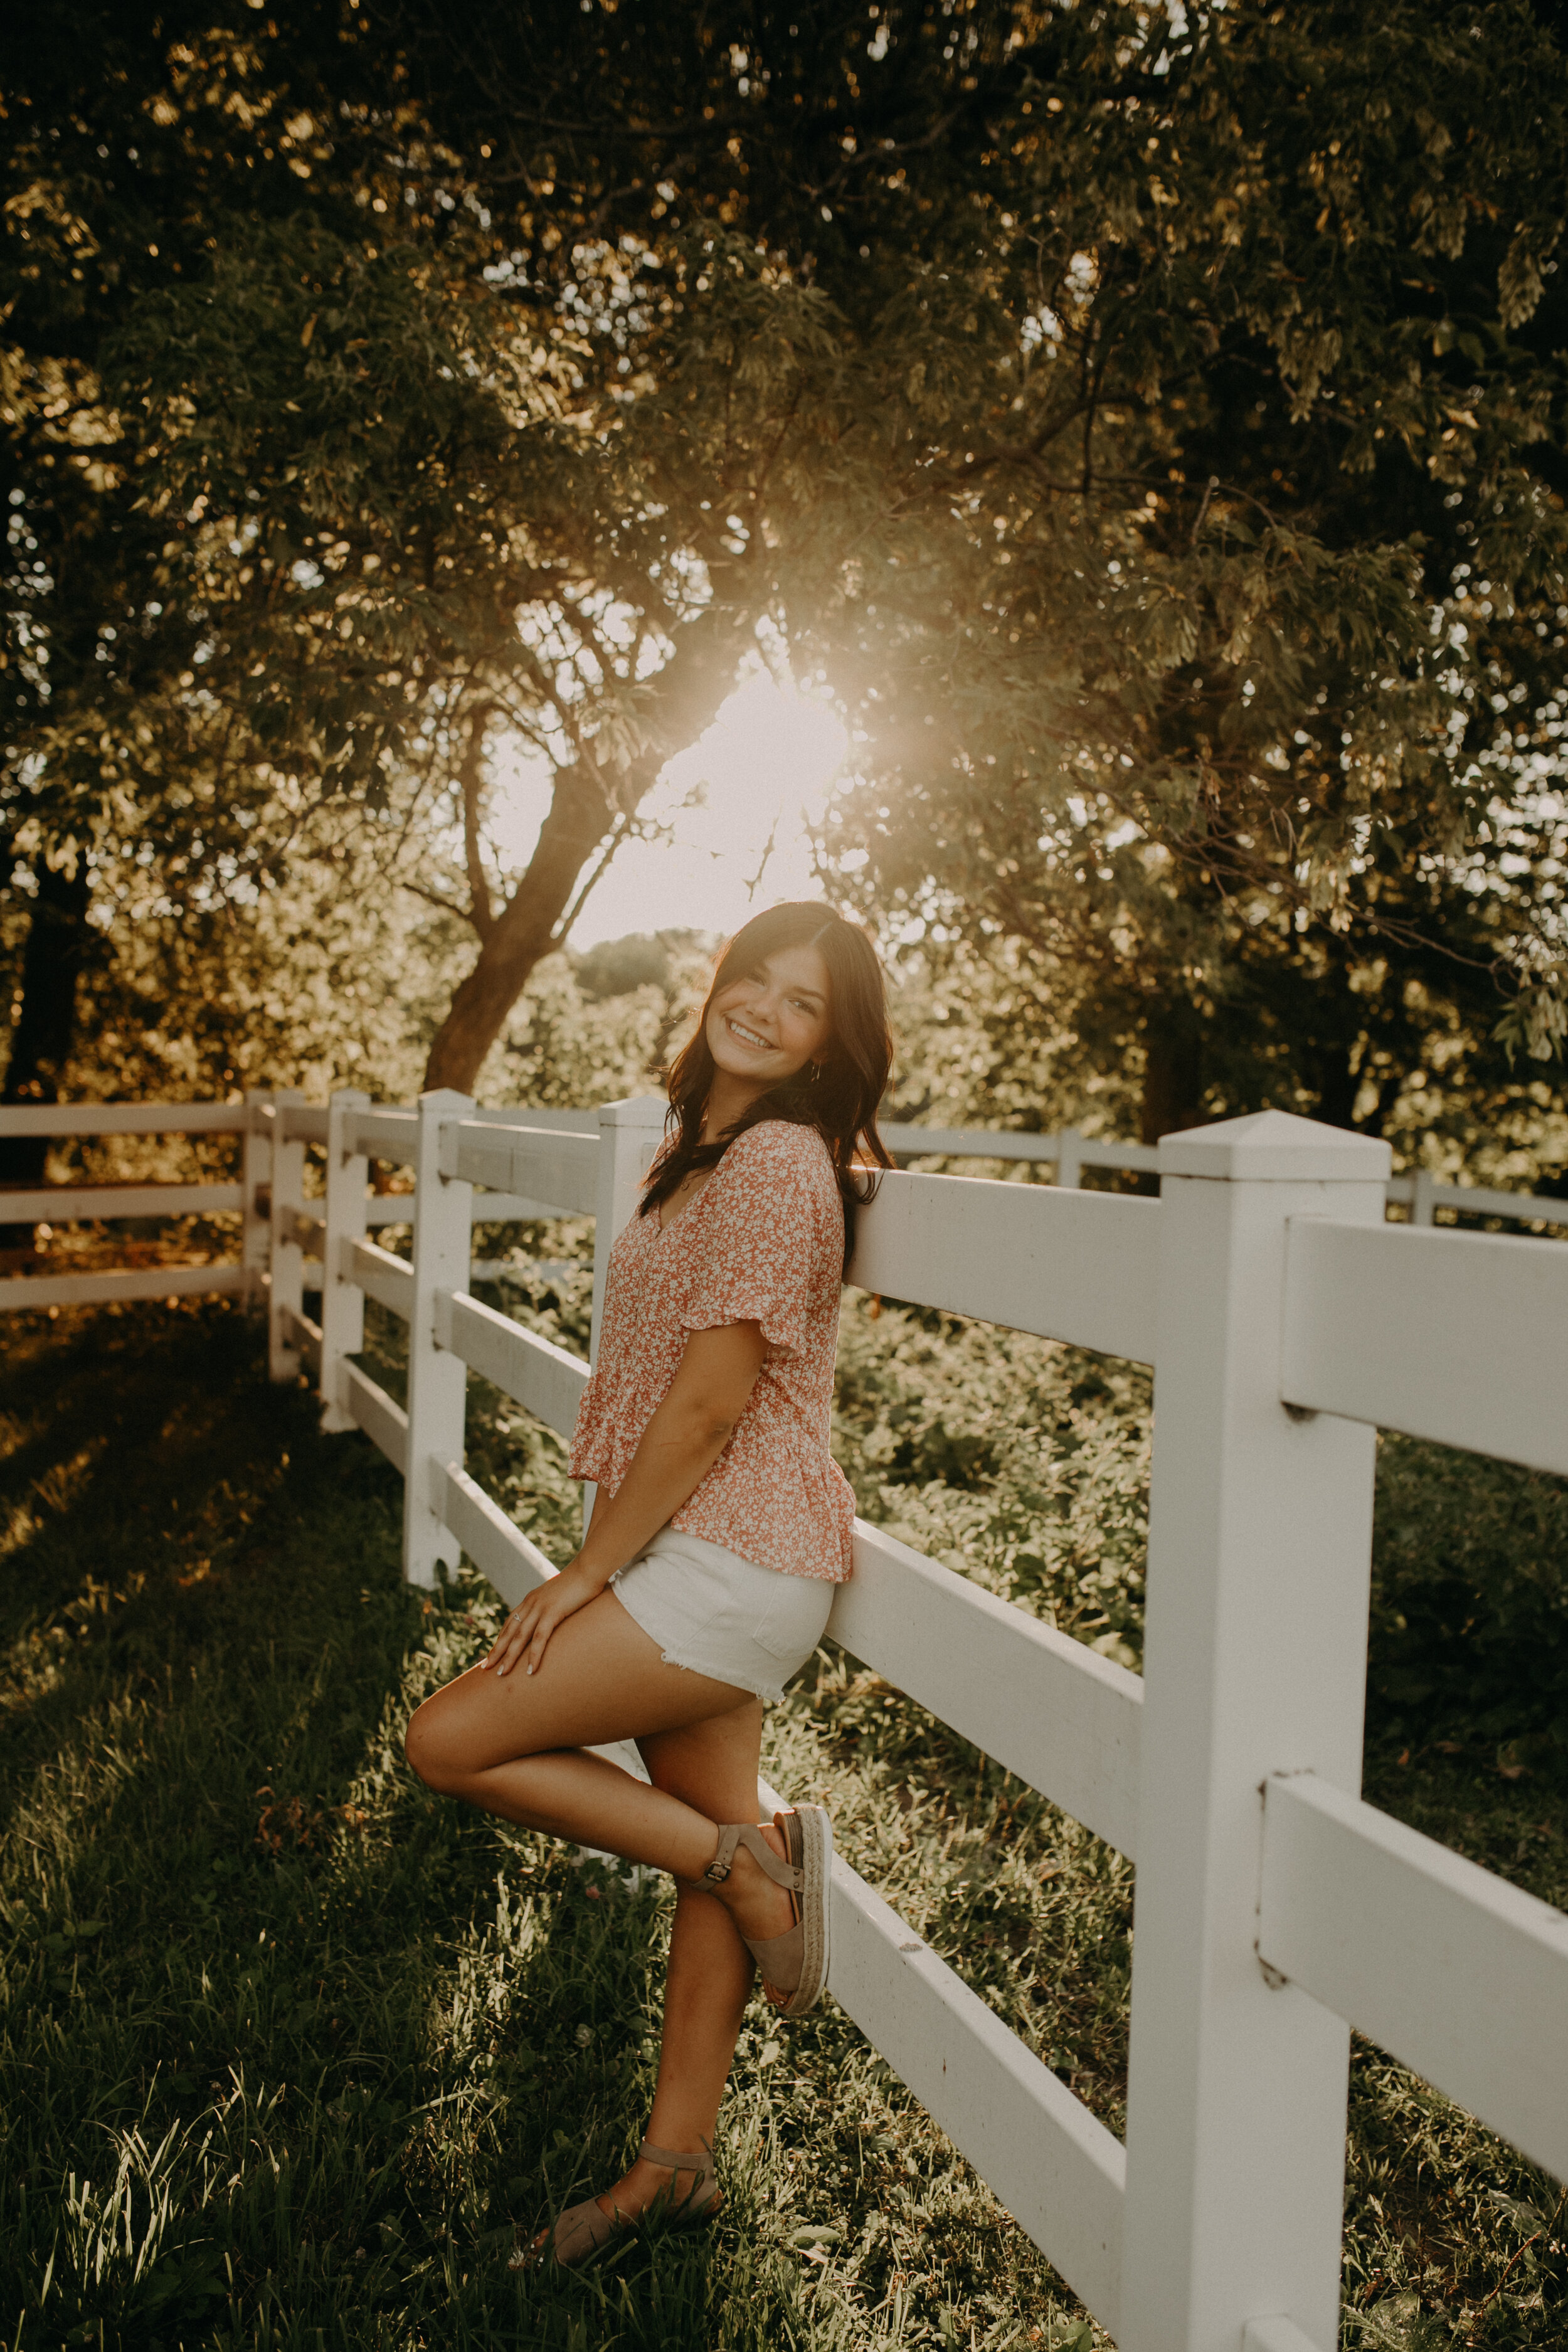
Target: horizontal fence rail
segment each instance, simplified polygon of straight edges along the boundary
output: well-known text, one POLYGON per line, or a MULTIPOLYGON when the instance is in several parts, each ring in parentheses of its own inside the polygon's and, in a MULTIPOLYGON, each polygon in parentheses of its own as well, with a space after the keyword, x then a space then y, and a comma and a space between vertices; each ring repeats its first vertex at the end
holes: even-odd
MULTIPOLYGON (((1076 1189, 1086 1168, 1136 1173, 1158 1173, 1160 1162, 1159 1148, 1121 1143, 1085 1136, 1074 1129, 1038 1134, 1010 1130, 946 1129, 891 1121, 880 1127, 883 1140, 895 1158, 976 1159, 1053 1165, 1058 1187, 1076 1189)), ((1430 1225, 1438 1208, 1464 1213, 1568 1226, 1568 1199, 1440 1181, 1427 1170, 1389 1179, 1384 1187, 1386 1203, 1406 1209, 1412 1224, 1430 1225)))
POLYGON ((341 1245, 342 1277, 406 1324, 413 1310, 414 1276, 406 1262, 374 1244, 345 1240, 341 1245))
POLYGON ((1157 1290, 1158 1205, 1152 1202, 952 1177, 889 1174, 860 1220, 847 1280, 871 1292, 959 1313, 1143 1362, 1152 1361, 1157 1290))
POLYGON ((1568 2180, 1568 1916, 1358 1800, 1305 1775, 1272 1778, 1266 1785, 1258 1949, 1261 1960, 1402 2060, 1561 2179, 1568 2180))
POLYGON ((96 1104, 12 1105, 0 1108, 0 1136, 45 1139, 108 1135, 138 1136, 165 1134, 245 1133, 252 1121, 252 1110, 245 1104, 193 1103, 189 1104, 96 1104))
POLYGON ((1386 1226, 1353 1226, 1310 1217, 1291 1220, 1288 1240, 1282 1394, 1296 1409, 1325 1412, 1553 1472, 1568 1474, 1568 1249, 1512 1236, 1442 1234, 1386 1226))
MULTIPOLYGON (((0 1281, 0 1312, 205 1293, 273 1296, 277 1308, 299 1312, 305 1269, 289 1253, 320 1265, 325 1242, 324 1219, 305 1213, 302 1148, 319 1151, 327 1145, 331 1113, 291 1097, 252 1094, 244 1103, 20 1105, 0 1108, 0 1135, 32 1139, 234 1134, 243 1140, 245 1167, 241 1183, 101 1183, 0 1188, 0 1222, 62 1228, 132 1220, 241 1214, 240 1283, 219 1263, 203 1278, 184 1268, 181 1283, 144 1287, 129 1278, 142 1268, 111 1269, 0 1281), (270 1232, 272 1192, 280 1193, 278 1226, 270 1232), (47 1291, 16 1286, 37 1279, 48 1281, 47 1291), (282 1265, 269 1264, 280 1245, 282 1265)), ((464 1155, 464 1179, 481 1188, 474 1221, 491 1224, 599 1213, 595 1171, 601 1142, 595 1115, 576 1110, 502 1106, 462 1123, 468 1132, 447 1149, 464 1155), (544 1137, 558 1149, 541 1152, 544 1137)), ((1086 1170, 1158 1174, 1159 1150, 1088 1136, 1070 1127, 1052 1133, 947 1129, 889 1121, 881 1131, 890 1150, 901 1159, 1010 1161, 1051 1168, 1055 1192, 1078 1192, 1086 1170)), ((1384 1183, 1387 1202, 1405 1208, 1411 1224, 1432 1225, 1437 1210, 1568 1227, 1568 1202, 1485 1187, 1445 1184, 1422 1170, 1384 1183)), ((356 1154, 384 1167, 409 1165, 418 1122, 416 1106, 366 1106, 348 1137, 356 1154)), ((407 1188, 368 1195, 360 1229, 413 1225, 416 1195, 407 1188)), ((1139 1342, 1083 1338, 1079 1343, 1134 1355, 1139 1342)), ((276 1371, 297 1367, 291 1342, 279 1336, 276 1371)), ((489 1279, 506 1278, 507 1262, 485 1260, 475 1269, 489 1279)), ((1125 1311, 1127 1302, 1106 1299, 1093 1316, 1125 1311)), ((987 1308, 953 1298, 954 1310, 987 1316, 987 1308)), ((900 1296, 900 1283, 888 1277, 867 1285, 900 1296)), ((1037 1311, 1017 1328, 1046 1328, 1037 1311)))
POLYGON ((0 1192, 0 1217, 8 1222, 48 1222, 55 1223, 184 1216, 234 1212, 243 1205, 243 1191, 239 1182, 193 1185, 173 1183, 47 1186, 26 1191, 0 1192))
POLYGON ((323 1336, 321 1326, 302 1312, 286 1305, 279 1310, 287 1344, 297 1355, 306 1369, 320 1381, 323 1336))
MULTIPOLYGON (((275 1132, 283 1140, 320 1145, 327 1142, 328 1113, 323 1109, 304 1105, 291 1105, 278 1109, 274 1115, 277 1122, 275 1132)), ((261 1115, 264 1119, 269 1115, 264 1108, 261 1115)))
POLYGON ((570 1437, 589 1374, 588 1364, 466 1294, 438 1294, 436 1304, 435 1328, 437 1341, 563 1436, 570 1437))
POLYGON ((418 1131, 417 1114, 411 1112, 381 1111, 353 1114, 347 1122, 345 1146, 351 1152, 386 1160, 394 1164, 406 1164, 413 1156, 418 1131))
MULTIPOLYGON (((885 1133, 901 1156, 1055 1161, 1054 1186, 894 1171, 863 1215, 848 1280, 868 1290, 1155 1367, 1146 1675, 1138 1676, 862 1520, 827 1628, 843 1648, 1139 1865, 1126 2147, 841 1858, 833 1884, 834 1993, 1126 2352, 1335 2352, 1349 2029, 1365 2032, 1542 2164, 1568 2172, 1568 1918, 1362 1803, 1359 1777, 1374 1426, 1568 1471, 1568 1250, 1546 1240, 1420 1230, 1445 1205, 1547 1222, 1563 1203, 1389 1178, 1385 1147, 1272 1112, 1144 1147, 894 1126, 885 1133), (1159 1174, 1159 1200, 1079 1188, 1085 1168, 1159 1174), (1381 1222, 1392 1198, 1417 1230, 1381 1222)), ((602 1113, 486 1111, 452 1094, 398 1108, 341 1094, 325 1111, 280 1097, 219 1113, 244 1139, 241 1264, 59 1278, 70 1297, 154 1297, 220 1286, 268 1297, 273 1376, 316 1378, 326 1428, 362 1429, 405 1478, 405 1570, 422 1583, 464 1553, 510 1604, 556 1571, 464 1466, 464 1378, 471 1370, 563 1437, 571 1433, 590 1365, 471 1296, 473 1226, 526 1215, 595 1218, 594 1344, 608 1255, 664 1128, 662 1103, 610 1105, 602 1113), (406 1411, 358 1363, 368 1297, 408 1329, 406 1411), (371 1162, 411 1170, 413 1190, 371 1193, 371 1162), (395 1223, 413 1226, 405 1258, 367 1237, 395 1223), (309 1150, 323 1155, 325 1196, 303 1197, 309 1150), (307 1263, 320 1268, 321 1320, 304 1311, 307 1263)), ((157 1133, 169 1107, 146 1106, 135 1132, 157 1133)), ((35 1298, 58 1286, 31 1278, 0 1286, 35 1298)), ((627 1745, 599 1751, 640 1770, 627 1745)))
POLYGON ((241 1265, 165 1265, 71 1275, 16 1277, 0 1280, 0 1311, 163 1299, 207 1294, 241 1296, 249 1288, 249 1278, 241 1265))
POLYGON ((1436 1209, 1450 1209, 1457 1213, 1568 1226, 1568 1200, 1496 1188, 1443 1183, 1423 1170, 1413 1176, 1391 1180, 1385 1189, 1388 1202, 1408 1206, 1412 1224, 1432 1225, 1436 1209))
MULTIPOLYGON (((598 1145, 595 1138, 483 1122, 464 1121, 449 1131, 443 1175, 489 1188, 499 1194, 521 1193, 553 1205, 557 1213, 594 1215, 597 1201, 598 1145)), ((482 1200, 477 1213, 486 1213, 482 1200)))
POLYGON ((407 1475, 408 1424, 406 1412, 356 1365, 344 1365, 340 1370, 338 1402, 357 1426, 365 1433, 401 1475, 407 1475))
MULTIPOLYGON (((1117 2333, 1125 2161, 1123 2146, 840 1856, 835 1856, 831 1897, 832 1987, 834 1995, 1038 2245, 1110 2334, 1117 2333)), ((759 1782, 760 1808, 768 1814, 788 1802, 765 1782, 759 1782)))
POLYGON ((1129 1857, 1135 1853, 1142 1678, 858 1518, 854 1530, 854 1574, 835 1597, 827 1631, 852 1654, 1129 1857))

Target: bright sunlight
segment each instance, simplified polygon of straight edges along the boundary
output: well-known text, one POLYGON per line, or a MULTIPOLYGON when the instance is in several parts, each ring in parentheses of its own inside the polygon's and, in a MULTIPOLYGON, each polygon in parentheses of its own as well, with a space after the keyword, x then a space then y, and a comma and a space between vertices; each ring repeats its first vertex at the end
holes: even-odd
MULTIPOLYGON (((578 950, 633 932, 679 927, 728 934, 763 905, 816 894, 808 829, 820 819, 848 747, 844 726, 829 704, 759 671, 740 685, 700 741, 672 761, 644 805, 643 817, 662 837, 625 842, 588 899, 570 938, 578 950)), ((501 787, 493 822, 497 845, 509 864, 523 863, 537 834, 545 786, 527 771, 501 787)))

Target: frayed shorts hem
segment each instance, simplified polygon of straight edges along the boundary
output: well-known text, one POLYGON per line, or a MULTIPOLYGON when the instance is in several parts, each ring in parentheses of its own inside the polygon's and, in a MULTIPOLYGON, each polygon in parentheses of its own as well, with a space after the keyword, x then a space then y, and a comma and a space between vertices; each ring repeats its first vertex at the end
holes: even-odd
POLYGON ((674 1667, 700 1674, 731 1687, 748 1691, 766 1706, 781 1703, 785 1694, 782 1683, 767 1685, 742 1679, 735 1668, 728 1667, 721 1672, 717 1666, 698 1657, 679 1654, 675 1650, 666 1647, 660 1653, 662 1662, 674 1667))

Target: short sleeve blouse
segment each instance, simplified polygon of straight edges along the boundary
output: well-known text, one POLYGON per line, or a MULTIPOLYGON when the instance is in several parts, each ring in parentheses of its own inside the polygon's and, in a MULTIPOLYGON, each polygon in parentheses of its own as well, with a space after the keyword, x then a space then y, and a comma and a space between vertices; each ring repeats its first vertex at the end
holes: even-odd
POLYGON ((746 1130, 728 1148, 706 1187, 666 1231, 656 1213, 634 1216, 611 1250, 595 1368, 579 1408, 570 1460, 573 1476, 598 1481, 612 1494, 624 1479, 648 1421, 670 1387, 690 1332, 746 1320, 759 1324, 767 1348, 754 1389, 720 1457, 669 1523, 672 1528, 726 1547, 756 1565, 796 1575, 843 1582, 850 1574, 853 1496, 828 1447, 844 1248, 842 1203, 826 1147, 813 1129, 773 1119, 746 1130))

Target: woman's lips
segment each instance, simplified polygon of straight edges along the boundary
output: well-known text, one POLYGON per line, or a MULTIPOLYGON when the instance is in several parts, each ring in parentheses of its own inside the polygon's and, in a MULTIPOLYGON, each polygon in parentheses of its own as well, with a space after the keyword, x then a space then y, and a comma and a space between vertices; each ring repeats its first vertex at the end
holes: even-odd
POLYGON ((767 1051, 773 1050, 770 1043, 756 1033, 750 1031, 738 1023, 733 1016, 725 1016, 727 1026, 739 1042, 755 1050, 767 1051))

